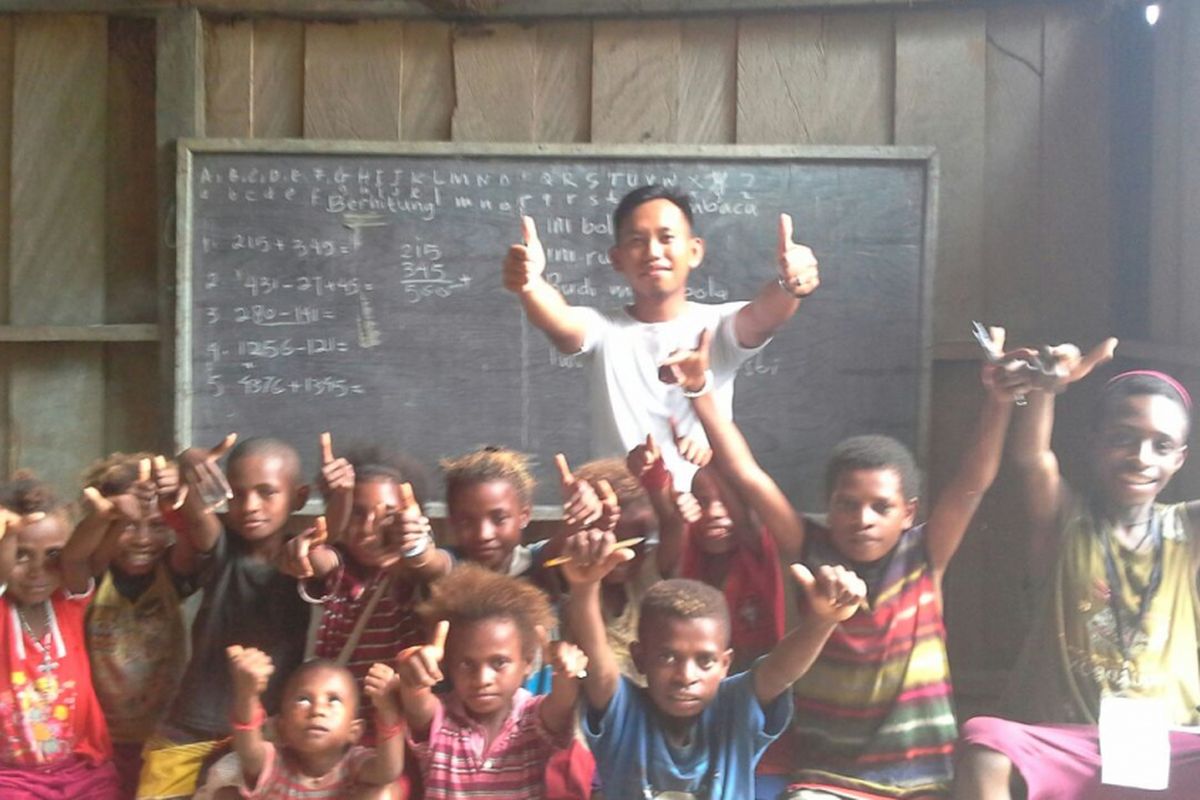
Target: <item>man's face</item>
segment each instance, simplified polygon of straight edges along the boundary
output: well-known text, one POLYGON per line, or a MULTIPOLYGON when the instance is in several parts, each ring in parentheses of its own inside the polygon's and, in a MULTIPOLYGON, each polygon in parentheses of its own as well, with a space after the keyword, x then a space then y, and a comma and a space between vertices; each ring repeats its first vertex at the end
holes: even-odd
POLYGON ((635 297, 660 300, 677 295, 685 295, 688 276, 701 263, 704 252, 703 240, 695 236, 682 210, 668 199, 654 199, 637 206, 617 231, 617 243, 609 252, 615 270, 623 274, 633 290, 635 297))

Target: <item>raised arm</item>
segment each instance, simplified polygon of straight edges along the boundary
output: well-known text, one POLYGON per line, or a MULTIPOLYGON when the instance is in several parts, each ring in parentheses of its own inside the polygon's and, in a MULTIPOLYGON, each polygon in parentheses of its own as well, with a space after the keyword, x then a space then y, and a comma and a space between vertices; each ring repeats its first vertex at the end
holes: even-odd
POLYGON ((211 449, 190 448, 181 453, 178 460, 181 475, 188 489, 186 498, 180 510, 183 530, 195 552, 203 555, 212 551, 223 531, 222 525, 214 510, 224 499, 231 499, 232 492, 218 463, 220 458, 232 448, 237 438, 237 433, 231 433, 220 443, 211 449))
POLYGON ((267 758, 265 740, 261 729, 267 715, 260 701, 260 697, 274 671, 274 666, 270 656, 259 650, 235 645, 227 648, 234 688, 232 715, 232 742, 247 786, 252 787, 256 785, 267 758))
POLYGON ((866 585, 857 575, 841 566, 822 566, 815 575, 801 564, 791 564, 792 575, 802 587, 806 604, 800 623, 781 640, 754 668, 754 683, 756 695, 762 705, 769 703, 785 691, 811 667, 831 634, 838 624, 854 615, 866 597, 866 585))
POLYGON ((410 483, 405 482, 399 486, 400 506, 396 511, 394 527, 385 533, 384 539, 390 546, 393 540, 397 541, 400 557, 398 568, 424 583, 431 582, 449 573, 452 567, 452 559, 448 552, 438 547, 433 537, 430 521, 422 512, 410 483))
POLYGON ((428 739, 432 722, 442 702, 432 691, 444 678, 440 665, 445 653, 445 643, 449 629, 449 621, 441 620, 437 624, 433 641, 430 645, 416 645, 403 650, 397 658, 396 674, 398 679, 402 713, 414 739, 420 741, 428 739))
POLYGON ((544 279, 546 261, 544 249, 539 239, 535 223, 531 217, 522 216, 523 242, 511 246, 503 264, 503 282, 506 289, 518 295, 529 321, 545 333, 560 352, 570 354, 578 352, 584 344, 585 328, 581 312, 567 303, 562 294, 544 279))
POLYGON ((356 778, 363 783, 379 786, 388 785, 397 780, 403 771, 405 750, 403 732, 403 721, 398 700, 399 679, 395 671, 387 664, 375 663, 370 669, 364 681, 364 692, 370 700, 375 710, 376 738, 374 753, 362 763, 356 778))
POLYGON ((746 348, 756 348, 768 341, 775 331, 788 321, 798 308, 802 299, 812 293, 819 285, 818 263, 811 249, 793 241, 793 223, 789 214, 780 214, 778 231, 778 274, 765 284, 753 300, 741 309, 735 319, 735 333, 739 344, 746 348))
POLYGON ((602 579, 618 564, 634 558, 632 550, 614 548, 615 538, 611 532, 585 530, 572 535, 566 544, 565 553, 571 560, 561 567, 571 588, 566 608, 566 616, 570 634, 587 658, 588 668, 582 685, 590 707, 597 710, 606 709, 616 691, 620 675, 619 667, 607 643, 607 636, 602 614, 600 587, 602 579))
POLYGON ((120 495, 110 498, 102 496, 94 487, 89 486, 84 488, 88 511, 76 526, 70 538, 60 554, 60 560, 64 585, 69 592, 77 594, 85 592, 93 576, 94 556, 106 541, 114 542, 127 524, 136 523, 142 518, 144 512, 137 499, 130 495, 120 495))
POLYGON ((44 512, 38 512, 24 515, 16 514, 0 505, 0 584, 7 583, 12 570, 15 564, 18 534, 19 528, 23 525, 39 521, 46 516, 44 512))
MULTIPOLYGON (((587 675, 588 659, 581 649, 569 642, 560 641, 543 647, 548 656, 545 660, 552 665, 553 674, 551 691, 539 708, 543 726, 550 732, 557 735, 569 735, 574 721, 574 710, 580 694, 580 681, 587 675)), ((545 631, 539 628, 539 635, 545 638, 545 631)))
POLYGON ((346 531, 351 517, 355 482, 354 468, 347 459, 334 456, 332 438, 330 432, 322 432, 319 437, 321 460, 321 468, 317 485, 325 504, 325 517, 329 532, 334 541, 339 541, 346 531))
POLYGON ((679 385, 690 394, 703 392, 692 399, 692 406, 703 427, 713 449, 715 462, 723 475, 732 483, 777 542, 782 558, 793 561, 799 558, 804 544, 804 523, 773 479, 758 463, 736 424, 722 416, 709 390, 708 374, 711 333, 704 330, 699 339, 696 350, 676 352, 668 358, 659 374, 679 385))
POLYGON ((637 445, 626 456, 626 468, 637 478, 647 494, 659 526, 659 542, 654 552, 657 570, 660 576, 667 578, 672 577, 677 573, 686 542, 687 523, 676 506, 676 492, 673 486, 672 476, 666 467, 661 451, 652 436, 648 434, 644 443, 637 445))

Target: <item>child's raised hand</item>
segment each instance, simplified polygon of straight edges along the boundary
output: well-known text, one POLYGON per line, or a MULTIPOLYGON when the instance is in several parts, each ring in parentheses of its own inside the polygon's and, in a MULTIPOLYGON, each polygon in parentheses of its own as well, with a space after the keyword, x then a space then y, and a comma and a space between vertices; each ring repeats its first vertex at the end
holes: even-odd
POLYGON ((632 549, 615 547, 615 538, 614 533, 591 529, 575 532, 568 538, 564 548, 563 574, 571 585, 599 582, 619 564, 633 559, 636 555, 632 549))
POLYGON ((803 564, 795 563, 790 566, 793 576, 802 587, 807 598, 809 609, 821 620, 835 623, 844 621, 853 616, 866 600, 867 588, 865 582, 853 572, 840 565, 825 565, 820 567, 815 575, 803 564))
POLYGON ((532 287, 543 275, 546 263, 545 253, 539 238, 534 220, 528 216, 522 216, 522 243, 511 245, 503 265, 503 283, 506 289, 515 293, 521 293, 532 287))
POLYGON ((195 491, 203 501, 207 510, 211 512, 224 502, 232 498, 232 491, 225 476, 218 463, 220 458, 232 448, 237 439, 237 433, 231 433, 224 438, 221 443, 210 449, 190 448, 180 454, 179 459, 181 473, 190 491, 195 491))
POLYGON ((432 644, 412 646, 402 651, 397 658, 396 674, 401 686, 411 691, 432 688, 442 681, 444 677, 439 665, 445 654, 445 644, 449 628, 449 620, 442 620, 437 623, 432 644))
POLYGON ((23 515, 16 514, 4 507, 0 505, 0 542, 4 539, 5 535, 10 531, 14 531, 23 525, 38 522, 46 516, 44 512, 35 512, 23 515))
POLYGON ((282 561, 280 562, 279 569, 283 573, 299 580, 309 579, 315 575, 311 560, 312 551, 319 547, 326 547, 328 533, 325 517, 320 516, 316 518, 314 526, 304 531, 286 542, 282 561))
POLYGON ((585 678, 587 674, 588 659, 585 653, 576 645, 568 641, 547 642, 544 630, 539 627, 539 634, 542 638, 546 662, 550 664, 556 678, 560 676, 577 680, 585 678))
POLYGON ((260 650, 253 648, 245 648, 239 645, 233 645, 226 649, 236 696, 248 697, 261 695, 265 690, 269 680, 274 671, 274 666, 270 656, 260 650))
POLYGON ((346 494, 353 492, 355 483, 355 475, 353 467, 346 458, 335 458, 333 451, 331 434, 327 432, 322 432, 319 438, 321 453, 321 469, 318 483, 322 496, 328 498, 333 492, 340 492, 346 494))
POLYGON ((712 332, 705 328, 700 334, 695 350, 678 350, 673 353, 659 365, 659 378, 662 382, 679 386, 689 393, 702 392, 708 386, 709 376, 709 354, 712 332))
POLYGON ((698 500, 691 492, 684 492, 675 494, 675 504, 677 510, 684 522, 690 525, 699 522, 702 516, 702 509, 698 500))
POLYGON ((399 485, 400 506, 397 510, 389 536, 398 536, 398 544, 401 556, 405 559, 420 562, 433 544, 430 521, 422 512, 410 483, 405 482, 399 485))
POLYGON ((1110 337, 1098 344, 1086 354, 1082 354, 1077 346, 1070 344, 1064 344, 1053 347, 1042 348, 1042 361, 1048 371, 1053 373, 1053 377, 1040 387, 1048 391, 1059 393, 1065 390, 1069 385, 1082 379, 1092 372, 1096 367, 1109 361, 1113 358, 1118 342, 1116 338, 1110 337))
POLYGON ((818 263, 812 250, 808 247, 793 240, 793 222, 790 214, 782 213, 779 219, 778 254, 779 286, 797 299, 809 296, 820 284, 818 263))
POLYGON ((600 504, 601 512, 599 516, 592 526, 594 529, 610 533, 614 533, 621 516, 619 498, 608 480, 601 479, 597 481, 596 489, 600 504))
POLYGON ((710 462, 713 456, 713 451, 707 445, 696 439, 680 433, 677 426, 677 422, 674 417, 670 417, 668 421, 676 448, 684 460, 698 467, 704 467, 710 462))
POLYGON ((1027 394, 1035 389, 1034 379, 1037 372, 1030 367, 1037 359, 1036 351, 1025 348, 1005 352, 1006 331, 1003 327, 994 326, 987 328, 993 347, 981 370, 981 381, 986 391, 995 398, 1007 402, 1016 402, 1021 403, 1027 394))
POLYGON ((112 521, 121 520, 129 522, 135 522, 142 518, 144 512, 142 502, 139 498, 129 494, 124 494, 107 497, 101 494, 99 490, 92 486, 83 487, 83 493, 90 509, 89 513, 101 519, 112 521))
POLYGON ((626 459, 627 470, 640 481, 650 471, 661 465, 665 468, 661 450, 655 442, 651 434, 647 434, 645 442, 637 445, 628 452, 626 459))
POLYGON ((574 476, 564 455, 559 452, 554 458, 559 471, 562 490, 564 523, 571 528, 582 528, 595 523, 602 513, 601 502, 594 489, 587 481, 578 479, 574 476))
POLYGON ((157 455, 153 460, 152 479, 159 507, 165 510, 178 510, 186 500, 188 488, 181 483, 180 472, 175 462, 168 462, 163 455, 157 455))
POLYGON ((364 679, 364 692, 377 710, 386 710, 399 713, 395 692, 400 683, 399 677, 394 669, 385 663, 373 663, 364 679))

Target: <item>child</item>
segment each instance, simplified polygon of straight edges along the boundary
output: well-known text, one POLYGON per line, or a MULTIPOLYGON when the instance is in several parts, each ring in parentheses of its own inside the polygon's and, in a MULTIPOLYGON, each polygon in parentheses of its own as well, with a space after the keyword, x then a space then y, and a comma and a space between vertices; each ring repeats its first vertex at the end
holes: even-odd
MULTIPOLYGON (((955 796, 967 798, 1096 798, 1142 796, 1129 790, 1100 786, 1100 756, 1096 724, 1109 697, 1158 700, 1173 725, 1200 724, 1200 664, 1197 659, 1200 611, 1196 590, 1200 502, 1161 504, 1156 499, 1186 459, 1191 397, 1177 381, 1162 373, 1139 371, 1120 374, 1103 386, 1091 450, 1091 479, 1084 493, 1077 495, 1064 483, 1050 445, 1056 394, 1111 357, 1116 340, 1109 340, 1083 358, 1071 345, 1050 349, 1058 380, 1029 394, 1012 443, 1013 460, 1022 475, 1032 532, 1031 571, 1045 590, 1046 610, 1035 623, 1014 676, 1012 713, 1029 725, 986 717, 971 719, 964 727, 955 796)), ((1154 797, 1195 798, 1200 781, 1200 737, 1172 731, 1170 786, 1154 797)))
POLYGON ((590 663, 583 683, 588 706, 584 726, 609 798, 673 796, 742 800, 754 796, 754 765, 769 743, 785 729, 792 713, 788 687, 804 673, 838 623, 852 615, 866 592, 862 581, 841 567, 823 567, 816 576, 799 565, 793 569, 810 602, 802 623, 748 671, 726 678, 731 660, 728 610, 720 593, 703 583, 682 579, 665 580, 650 588, 642 600, 637 641, 631 647, 635 662, 647 679, 645 690, 622 676, 605 642, 600 605, 600 581, 616 564, 633 556, 628 550, 616 550, 613 534, 584 529, 570 538, 566 549, 572 560, 562 568, 572 588, 568 607, 569 623, 590 663))
MULTIPOLYGON (((692 270, 699 268, 704 256, 705 242, 694 233, 690 197, 662 186, 652 185, 633 190, 620 201, 613 214, 614 245, 609 252, 614 269, 627 279, 633 294, 633 305, 607 313, 569 304, 543 276, 547 260, 532 217, 522 217, 523 243, 511 246, 504 263, 504 287, 518 295, 530 322, 545 332, 559 352, 592 356, 592 450, 595 457, 624 455, 651 433, 658 441, 668 441, 670 417, 678 418, 682 435, 701 436, 686 400, 666 390, 655 378, 659 362, 676 348, 691 346, 700 330, 716 332, 717 343, 713 363, 714 383, 724 414, 731 415, 733 380, 741 363, 754 354, 794 314, 802 299, 818 287, 817 263, 810 249, 793 242, 791 217, 780 215, 778 275, 770 280, 752 301, 707 305, 687 301, 687 280, 692 270)), ((667 451, 668 466, 682 492, 690 488, 695 468, 674 452, 667 451)))
POLYGON ((336 545, 315 541, 314 531, 305 532, 288 542, 289 558, 283 569, 301 581, 299 588, 305 599, 324 606, 313 646, 313 655, 347 666, 361 686, 373 663, 389 661, 398 651, 420 642, 423 634, 414 609, 426 584, 450 571, 451 558, 433 542, 428 519, 423 516, 400 460, 373 450, 353 454, 348 461, 351 499, 348 527, 336 545))
MULTIPOLYGON (((885 436, 854 437, 838 445, 826 465, 827 525, 804 524, 770 476, 758 465, 736 426, 722 415, 703 386, 710 337, 703 333, 696 351, 668 359, 668 373, 692 394, 695 409, 714 446, 714 460, 779 542, 786 558, 798 558, 811 569, 834 564, 853 570, 867 581, 869 603, 833 634, 810 671, 795 686, 793 793, 822 792, 835 797, 876 797, 945 792, 949 787, 955 730, 941 601, 941 579, 998 467, 1014 398, 1029 388, 1027 375, 992 364, 984 366, 981 378, 987 393, 977 430, 953 479, 940 494, 925 524, 914 526, 917 509, 917 470, 906 447, 885 436)), ((771 781, 762 781, 760 796, 771 796, 771 781)), ((1002 342, 1002 329, 993 333, 1002 342)))
POLYGON ((216 462, 233 444, 233 435, 212 450, 188 449, 179 458, 188 491, 182 511, 184 531, 197 555, 196 579, 205 594, 192 630, 192 652, 179 690, 163 725, 147 744, 138 796, 145 799, 189 796, 194 790, 204 761, 216 755, 231 730, 226 710, 232 696, 231 678, 226 665, 225 648, 238 644, 262 650, 270 656, 277 670, 263 693, 263 704, 271 714, 279 708, 283 678, 302 660, 310 610, 298 593, 295 579, 278 571, 285 556, 284 529, 291 513, 303 507, 308 488, 300 482, 298 455, 289 444, 269 438, 247 439, 229 452, 228 472, 229 500, 224 525, 203 499, 226 480, 216 462))
POLYGON ((370 798, 389 798, 389 788, 401 773, 404 764, 403 727, 395 700, 396 682, 395 672, 385 664, 376 664, 369 669, 364 688, 375 709, 376 746, 372 749, 355 745, 364 730, 358 717, 359 691, 354 677, 346 668, 322 659, 307 661, 290 674, 283 688, 281 709, 275 725, 275 744, 264 739, 262 728, 266 713, 259 699, 275 670, 271 658, 257 649, 234 646, 227 649, 234 687, 233 740, 247 790, 239 796, 264 800, 370 798))
POLYGON ((408 648, 399 656, 397 669, 403 710, 409 729, 409 742, 420 764, 427 800, 468 796, 482 800, 535 800, 546 796, 546 769, 551 757, 571 747, 578 677, 586 671, 587 659, 572 645, 560 642, 549 659, 554 669, 553 688, 548 695, 533 696, 520 686, 534 668, 536 657, 555 618, 546 597, 532 585, 475 565, 463 565, 433 586, 433 598, 421 610, 426 620, 438 622, 433 644, 408 648), (451 685, 451 694, 440 697, 431 690, 445 678, 451 685))
POLYGON ((124 795, 132 797, 136 790, 143 745, 165 713, 181 676, 186 648, 181 598, 193 591, 189 581, 182 576, 194 556, 184 539, 179 544, 162 516, 172 513, 180 492, 177 470, 163 459, 147 453, 115 453, 91 466, 83 481, 112 503, 126 507, 128 512, 99 522, 109 528, 92 560, 92 573, 101 580, 87 615, 87 641, 94 686, 108 724, 124 795))
MULTIPOLYGON (((116 800, 121 797, 107 727, 93 688, 84 634, 84 616, 93 591, 90 562, 107 526, 84 526, 73 536, 63 507, 56 504, 47 487, 28 473, 18 472, 10 483, 0 488, 0 535, 0 581, 6 583, 0 601, 0 775, 0 798, 24 800, 52 797, 116 800)), ((95 494, 98 507, 113 508, 95 494)))

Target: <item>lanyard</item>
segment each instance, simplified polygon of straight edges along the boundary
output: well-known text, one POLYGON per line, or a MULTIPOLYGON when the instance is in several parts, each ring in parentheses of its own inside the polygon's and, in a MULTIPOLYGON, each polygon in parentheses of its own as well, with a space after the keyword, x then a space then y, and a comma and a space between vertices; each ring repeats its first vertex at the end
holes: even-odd
MULTIPOLYGON (((1126 664, 1133 664, 1125 634, 1123 617, 1118 596, 1121 584, 1117 563, 1113 550, 1110 535, 1097 523, 1097 519, 1093 515, 1093 525, 1104 547, 1106 577, 1109 585, 1108 602, 1114 618, 1118 647, 1126 664)), ((1160 516, 1152 514, 1149 524, 1149 537, 1154 548, 1154 561, 1149 580, 1142 592, 1133 622, 1133 631, 1139 630, 1162 580, 1163 564, 1163 547, 1160 516)))

